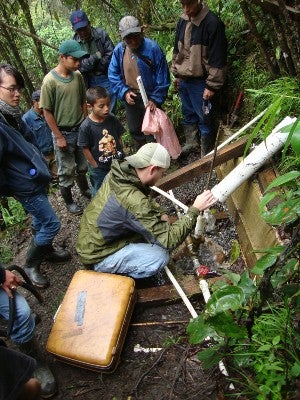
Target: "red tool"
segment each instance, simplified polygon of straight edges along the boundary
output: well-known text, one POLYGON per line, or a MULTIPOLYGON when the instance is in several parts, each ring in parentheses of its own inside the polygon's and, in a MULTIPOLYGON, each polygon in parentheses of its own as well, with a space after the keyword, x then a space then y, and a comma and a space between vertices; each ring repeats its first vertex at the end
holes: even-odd
POLYGON ((232 111, 229 116, 229 122, 228 124, 229 128, 233 128, 232 127, 236 121, 238 117, 237 113, 243 98, 244 93, 241 91, 240 91, 234 106, 232 111))

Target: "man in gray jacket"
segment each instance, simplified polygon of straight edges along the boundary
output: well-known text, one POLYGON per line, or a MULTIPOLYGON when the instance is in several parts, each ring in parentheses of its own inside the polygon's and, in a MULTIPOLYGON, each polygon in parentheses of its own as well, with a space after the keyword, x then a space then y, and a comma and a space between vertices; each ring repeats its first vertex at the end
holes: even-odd
POLYGON ((169 262, 169 253, 181 243, 194 228, 199 212, 214 204, 215 200, 210 191, 206 191, 197 196, 193 204, 182 218, 171 224, 169 217, 156 201, 150 197, 151 187, 157 183, 170 165, 170 157, 166 149, 158 143, 148 143, 143 146, 134 154, 128 157, 123 161, 114 160, 109 174, 94 198, 85 210, 81 221, 76 249, 82 263, 91 266, 97 271, 121 274, 137 278, 146 278, 154 275, 169 262))
POLYGON ((110 93, 110 110, 113 111, 115 107, 116 100, 116 96, 112 91, 111 85, 108 79, 107 73, 112 54, 114 49, 114 45, 106 31, 99 27, 95 28, 91 25, 89 20, 85 12, 81 10, 75 10, 70 16, 70 21, 72 25, 72 28, 75 33, 73 37, 80 45, 83 50, 90 54, 90 57, 81 60, 80 68, 79 69, 84 78, 87 88, 99 86, 103 87, 110 93))

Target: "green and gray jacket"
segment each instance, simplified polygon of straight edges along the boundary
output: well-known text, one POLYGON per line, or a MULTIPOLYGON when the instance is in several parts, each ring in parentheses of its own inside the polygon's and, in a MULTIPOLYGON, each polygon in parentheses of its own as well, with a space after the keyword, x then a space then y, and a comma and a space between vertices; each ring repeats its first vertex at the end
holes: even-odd
POLYGON ((150 243, 158 245, 169 250, 173 250, 183 241, 194 226, 199 213, 198 209, 192 206, 185 215, 173 224, 161 220, 161 215, 165 212, 156 201, 149 196, 151 190, 149 186, 143 185, 139 179, 134 168, 125 161, 114 160, 109 174, 94 198, 85 210, 81 220, 76 249, 83 264, 88 265, 94 264, 119 250, 130 243, 150 243))

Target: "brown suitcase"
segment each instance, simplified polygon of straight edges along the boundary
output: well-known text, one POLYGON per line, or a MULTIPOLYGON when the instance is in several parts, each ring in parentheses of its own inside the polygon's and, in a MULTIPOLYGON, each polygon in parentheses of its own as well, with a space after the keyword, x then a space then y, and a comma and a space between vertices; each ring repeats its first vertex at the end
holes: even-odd
POLYGON ((117 366, 136 299, 135 283, 132 278, 118 275, 84 270, 80 270, 75 273, 68 288, 57 314, 46 345, 47 350, 62 361, 88 369, 103 372, 113 372, 117 366))

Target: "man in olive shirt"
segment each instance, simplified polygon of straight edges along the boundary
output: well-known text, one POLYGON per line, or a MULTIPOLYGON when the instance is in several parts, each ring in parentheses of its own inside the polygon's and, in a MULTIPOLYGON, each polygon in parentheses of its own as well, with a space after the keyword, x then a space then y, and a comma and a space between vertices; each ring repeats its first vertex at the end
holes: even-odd
POLYGON ((80 206, 74 203, 71 190, 75 178, 82 194, 87 197, 91 197, 86 177, 87 167, 86 160, 82 152, 81 148, 77 146, 79 126, 87 114, 84 79, 78 69, 82 58, 90 55, 82 50, 79 44, 74 40, 68 40, 61 43, 59 47, 59 64, 47 74, 44 78, 41 90, 40 108, 43 108, 45 118, 54 136, 54 144, 58 173, 60 191, 69 211, 74 214, 81 214, 83 210, 80 206))

